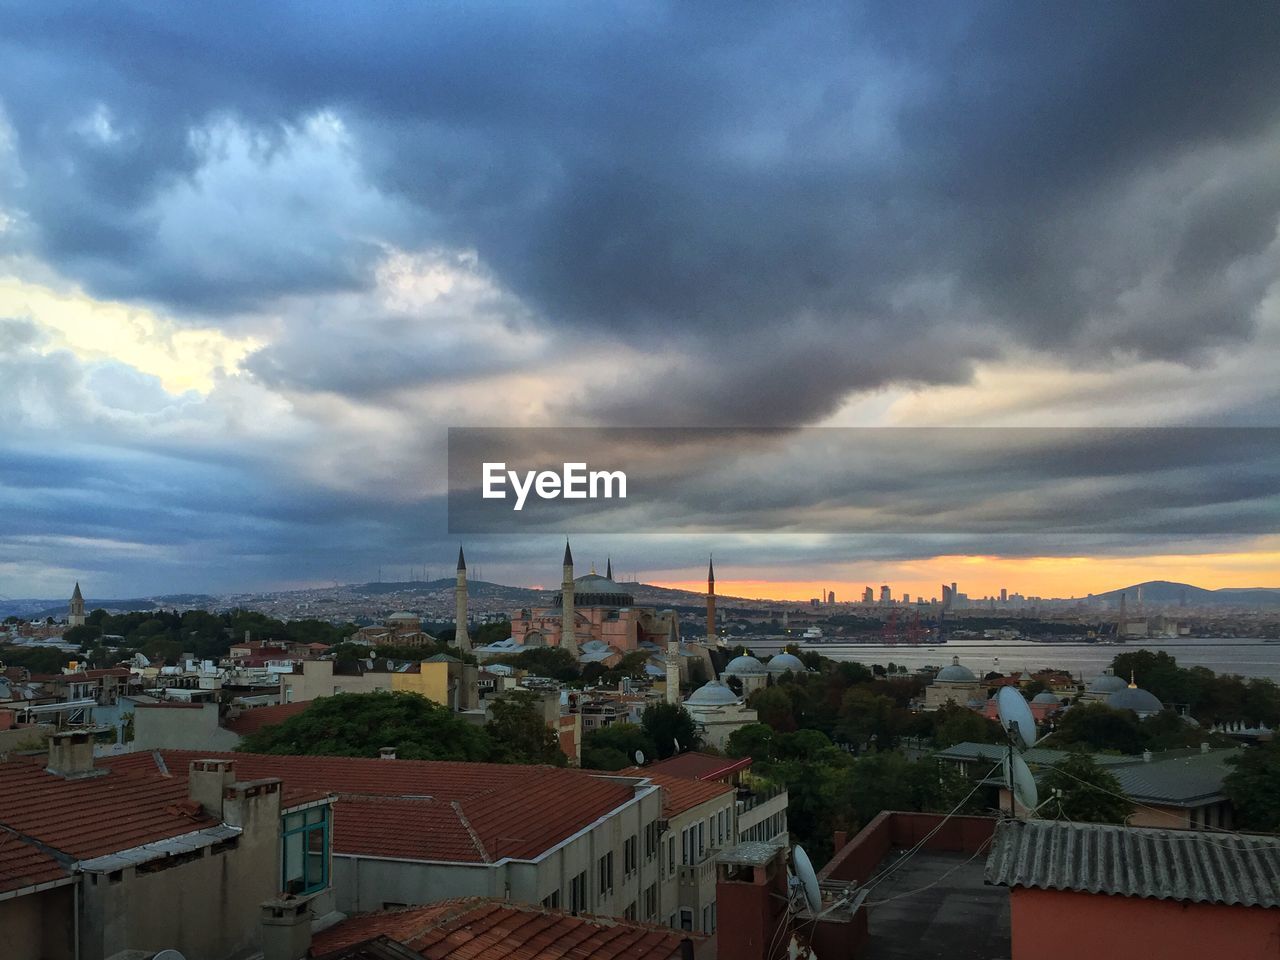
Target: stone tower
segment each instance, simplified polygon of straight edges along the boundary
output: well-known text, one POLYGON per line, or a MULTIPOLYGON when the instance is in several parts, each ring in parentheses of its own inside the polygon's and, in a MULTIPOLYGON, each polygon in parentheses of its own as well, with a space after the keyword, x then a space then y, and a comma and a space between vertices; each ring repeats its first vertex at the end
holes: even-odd
POLYGON ((86 621, 84 609, 84 602, 79 584, 76 582, 72 596, 69 603, 68 623, 70 627, 84 626, 86 621))
POLYGON ((709 646, 717 643, 715 582, 714 575, 713 560, 709 558, 707 597, 706 599, 707 615, 706 642, 709 646))
POLYGON ((468 631, 468 613, 466 569, 463 549, 460 545, 457 564, 457 573, 455 591, 455 617, 456 623, 455 644, 462 652, 467 653, 471 652, 471 643, 468 631))
POLYGON ((577 658, 579 654, 575 633, 573 560, 568 540, 566 544, 563 561, 561 646, 577 658))
POLYGON ((669 704, 680 704, 680 675, 679 644, 678 640, 670 640, 667 645, 667 649, 665 661, 666 683, 665 702, 669 704))

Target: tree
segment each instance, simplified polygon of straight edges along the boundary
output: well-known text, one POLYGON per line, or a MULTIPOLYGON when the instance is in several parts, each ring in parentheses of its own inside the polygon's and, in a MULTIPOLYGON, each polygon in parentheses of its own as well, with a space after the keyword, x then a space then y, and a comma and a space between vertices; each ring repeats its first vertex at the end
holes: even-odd
POLYGON ((873 737, 877 749, 890 749, 896 740, 897 731, 893 722, 894 702, 888 697, 880 694, 868 686, 857 686, 848 690, 841 703, 840 713, 835 732, 838 738, 859 748, 871 742, 873 737))
POLYGON ((726 753, 733 758, 751 757, 756 764, 772 759, 772 747, 775 731, 765 723, 749 723, 733 731, 726 742, 726 753))
POLYGON ((1044 775, 1040 784, 1040 797, 1044 816, 1075 821, 1122 824, 1133 811, 1133 803, 1126 798, 1117 779, 1085 752, 1076 752, 1063 759, 1044 775))
POLYGON ((1000 725, 971 710, 953 703, 947 703, 933 714, 933 744, 940 749, 966 742, 987 743, 1005 743, 1005 737, 1000 725))
POLYGON ((1136 715, 1129 711, 1114 710, 1101 703, 1080 703, 1065 713, 1049 740, 1053 746, 1068 747, 1079 747, 1096 751, 1112 750, 1128 754, 1138 754, 1143 748, 1143 740, 1136 715))
MULTIPOLYGON (((751 694, 748 705, 757 711, 758 719, 778 731, 792 731, 798 728, 793 712, 792 700, 787 690, 778 685, 759 689, 751 694)), ((730 681, 738 678, 731 676, 730 681)))
POLYGON ((492 761, 508 763, 544 764, 566 766, 567 758, 560 748, 558 736, 545 721, 537 705, 537 699, 532 693, 520 691, 493 700, 491 708, 491 718, 485 726, 492 742, 492 761))
POLYGON ((696 727, 692 718, 681 704, 669 704, 664 702, 647 705, 641 716, 641 726, 656 748, 658 757, 664 759, 676 753, 676 742, 679 742, 681 749, 690 749, 696 744, 696 727))
POLYGON ((635 752, 639 750, 649 759, 657 756, 656 746, 641 726, 628 723, 616 723, 588 733, 583 740, 581 764, 584 769, 617 770, 633 765, 635 752))
POLYGON ((1236 823, 1247 829, 1274 833, 1280 831, 1280 742, 1274 741, 1247 749, 1243 754, 1228 761, 1235 767, 1224 780, 1223 791, 1232 802, 1236 823))
POLYGON ((245 737, 238 749, 245 752, 294 755, 304 754, 377 757, 382 746, 395 746, 398 757, 406 759, 488 761, 494 752, 487 731, 464 720, 449 710, 415 693, 381 691, 361 694, 344 693, 320 698, 300 713, 279 724, 259 730, 245 737))
POLYGON ((498 658, 497 662, 504 663, 526 671, 535 676, 546 677, 566 682, 577 680, 580 676, 580 669, 576 658, 567 650, 560 647, 535 647, 520 652, 514 655, 498 658))

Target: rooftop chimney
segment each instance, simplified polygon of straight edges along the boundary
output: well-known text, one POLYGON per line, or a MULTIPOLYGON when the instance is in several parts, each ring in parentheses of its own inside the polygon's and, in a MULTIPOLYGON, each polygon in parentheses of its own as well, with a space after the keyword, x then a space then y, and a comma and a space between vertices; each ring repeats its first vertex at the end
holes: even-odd
POLYGON ((718 949, 720 955, 738 960, 783 960, 790 939, 778 928, 788 925, 786 848, 763 843, 745 843, 726 851, 717 858, 718 949))
POLYGON ((397 755, 397 748, 394 746, 385 746, 380 748, 379 757, 384 760, 395 760, 397 755))
POLYGON ((224 789, 235 782, 234 761, 219 759, 201 759, 192 761, 189 768, 189 798, 199 804, 211 815, 222 818, 224 789))
POLYGON ((297 900, 289 898, 283 898, 262 903, 262 960, 303 960, 308 954, 311 944, 311 924, 312 918, 308 900, 297 900))
POLYGON ((94 763, 92 735, 86 730, 68 730, 55 733, 50 737, 46 772, 70 780, 105 775, 108 771, 104 768, 95 768, 94 763))
POLYGON ((1200 749, 1201 753, 1206 753, 1210 752, 1211 747, 1209 742, 1203 740, 1200 745, 1200 749))
POLYGON ((1144 762, 1151 762, 1153 755, 1150 750, 1144 750, 1142 754, 1142 758, 1144 762))

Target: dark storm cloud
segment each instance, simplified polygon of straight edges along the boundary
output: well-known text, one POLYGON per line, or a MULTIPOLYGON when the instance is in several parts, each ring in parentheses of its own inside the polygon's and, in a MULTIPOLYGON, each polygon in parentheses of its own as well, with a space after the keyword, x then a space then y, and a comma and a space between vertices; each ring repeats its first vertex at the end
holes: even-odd
MULTIPOLYGON (((735 377, 802 384, 771 390, 739 416, 786 424, 822 416, 851 390, 895 382, 956 382, 1001 338, 1096 359, 1117 350, 1184 361, 1251 335, 1254 311, 1276 265, 1265 258, 1280 212, 1280 172, 1255 158, 1279 143, 1280 21, 1270 4, 918 4, 771 8, 712 5, 478 7, 265 5, 230 8, 14 6, 6 15, 4 100, 30 182, 19 198, 46 253, 105 294, 150 297, 208 312, 248 306, 290 292, 357 288, 370 282, 371 232, 390 242, 476 248, 501 281, 569 339, 617 339, 643 348, 673 341, 691 353, 691 371, 673 374, 653 415, 677 417, 697 403, 710 421, 735 419, 722 401, 735 377), (353 164, 379 191, 354 213, 360 231, 326 224, 308 195, 246 226, 243 237, 217 237, 216 258, 158 245, 155 201, 209 162, 190 132, 228 116, 252 131, 265 158, 318 110, 333 110, 353 137, 353 164), (776 347, 795 324, 807 325, 822 354, 776 347), (98 104, 110 108, 111 137, 82 132, 98 104), (392 197, 404 219, 379 205, 392 197)), ((638 390, 618 406, 634 410, 646 397, 638 390)), ((198 240, 205 224, 182 220, 198 240)))

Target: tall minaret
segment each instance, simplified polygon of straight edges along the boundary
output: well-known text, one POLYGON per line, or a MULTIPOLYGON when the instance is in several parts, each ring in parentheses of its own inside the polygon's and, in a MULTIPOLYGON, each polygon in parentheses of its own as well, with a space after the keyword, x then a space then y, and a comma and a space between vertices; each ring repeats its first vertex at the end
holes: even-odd
POLYGON ((467 653, 471 652, 471 643, 468 631, 468 607, 466 569, 463 549, 460 545, 457 564, 457 573, 455 591, 455 605, 456 621, 455 644, 462 652, 467 653))
POLYGON ((716 604, 713 559, 709 558, 708 583, 706 603, 707 609, 707 626, 706 641, 707 645, 713 645, 717 642, 716 621, 716 604))
POLYGON ((575 634, 573 560, 568 540, 567 539, 563 562, 562 605, 562 619, 561 646, 576 658, 580 655, 575 634))
POLYGON ((606 579, 612 580, 611 558, 607 558, 606 574, 605 575, 606 579))
POLYGON ((76 582, 72 596, 69 603, 69 608, 68 623, 70 627, 84 626, 86 621, 84 609, 84 602, 79 584, 76 582))
POLYGON ((664 664, 666 677, 665 702, 669 704, 680 704, 680 673, 679 644, 678 640, 669 640, 664 664))

